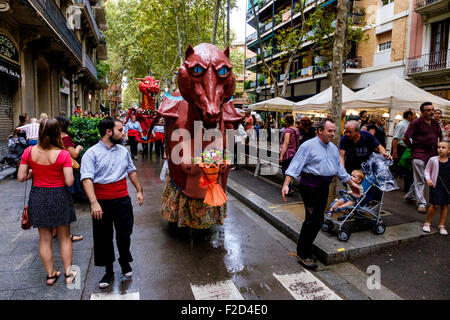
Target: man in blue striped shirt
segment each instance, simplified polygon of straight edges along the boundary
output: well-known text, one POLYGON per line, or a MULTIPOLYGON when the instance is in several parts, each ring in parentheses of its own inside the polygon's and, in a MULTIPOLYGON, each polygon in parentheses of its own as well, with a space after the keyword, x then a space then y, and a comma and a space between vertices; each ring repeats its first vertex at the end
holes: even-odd
POLYGON ((342 166, 340 160, 339 149, 331 142, 336 132, 336 126, 333 120, 327 119, 319 123, 317 130, 317 136, 303 143, 297 151, 289 167, 286 171, 286 176, 282 190, 282 195, 283 201, 286 201, 286 196, 289 191, 289 184, 300 175, 300 190, 305 206, 305 220, 302 226, 299 239, 297 245, 297 258, 302 265, 309 269, 317 269, 317 265, 312 258, 312 245, 324 221, 324 212, 327 204, 329 185, 336 174, 341 181, 349 183, 353 190, 357 190, 358 186, 350 178, 350 176, 342 166))

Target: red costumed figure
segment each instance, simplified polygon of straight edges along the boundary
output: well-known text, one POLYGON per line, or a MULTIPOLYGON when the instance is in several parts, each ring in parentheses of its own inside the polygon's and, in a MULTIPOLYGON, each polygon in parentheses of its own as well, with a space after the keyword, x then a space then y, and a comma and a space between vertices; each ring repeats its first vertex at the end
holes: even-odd
POLYGON ((162 195, 161 211, 164 218, 169 221, 178 223, 179 227, 187 226, 192 228, 201 229, 208 228, 215 224, 222 224, 226 215, 226 197, 223 192, 226 186, 229 166, 227 162, 222 161, 218 164, 209 165, 203 157, 206 153, 211 161, 222 155, 226 144, 226 129, 236 127, 243 118, 235 109, 232 100, 232 96, 235 89, 235 78, 229 58, 229 47, 222 51, 211 44, 203 43, 195 47, 189 46, 186 51, 184 62, 178 71, 178 90, 171 95, 167 94, 157 113, 165 119, 166 150, 168 158, 169 175, 162 195), (219 134, 209 141, 205 138, 207 129, 215 129, 219 134), (194 158, 203 160, 200 166, 193 163, 194 158), (211 167, 218 167, 214 173, 205 171, 211 167), (193 153, 201 147, 200 153, 193 153), (213 150, 209 147, 214 144, 213 150))
MULTIPOLYGON (((141 80, 141 83, 139 84, 139 88, 142 94, 142 104, 141 108, 136 109, 132 108, 129 109, 125 123, 126 124, 132 115, 136 115, 136 119, 140 124, 143 131, 145 135, 147 135, 150 126, 153 120, 156 116, 155 101, 155 95, 159 93, 160 90, 159 81, 150 76, 143 78, 139 78, 136 80, 141 80)), ((139 133, 135 130, 130 130, 129 135, 135 135, 137 143, 145 143, 152 142, 150 136, 144 136, 144 138, 139 138, 139 133)))

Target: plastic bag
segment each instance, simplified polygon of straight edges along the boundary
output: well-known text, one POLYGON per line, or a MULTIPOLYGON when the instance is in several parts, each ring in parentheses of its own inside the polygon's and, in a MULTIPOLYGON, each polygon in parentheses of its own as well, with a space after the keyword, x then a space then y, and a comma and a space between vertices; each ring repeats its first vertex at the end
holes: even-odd
POLYGON ((412 171, 412 166, 411 153, 411 149, 409 148, 407 148, 402 155, 401 159, 399 160, 398 165, 408 170, 408 171, 412 171))
POLYGON ((161 181, 165 181, 168 174, 169 174, 168 169, 168 160, 165 160, 161 171, 160 176, 161 181))
POLYGON ((362 164, 362 168, 366 175, 366 179, 372 184, 373 184, 379 189, 385 192, 394 190, 399 189, 398 185, 389 168, 393 164, 393 160, 388 160, 382 155, 377 153, 373 153, 368 160, 362 164))

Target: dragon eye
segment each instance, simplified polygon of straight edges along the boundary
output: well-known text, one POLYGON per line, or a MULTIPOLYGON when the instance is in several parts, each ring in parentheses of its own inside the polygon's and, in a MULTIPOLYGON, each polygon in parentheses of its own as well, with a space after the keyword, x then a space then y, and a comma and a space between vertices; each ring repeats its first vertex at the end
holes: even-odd
POLYGON ((227 75, 229 71, 227 67, 222 67, 218 72, 219 75, 222 76, 222 77, 227 75))
POLYGON ((196 65, 193 70, 194 75, 196 75, 196 76, 201 74, 201 72, 202 74, 204 70, 201 66, 197 65, 196 65))

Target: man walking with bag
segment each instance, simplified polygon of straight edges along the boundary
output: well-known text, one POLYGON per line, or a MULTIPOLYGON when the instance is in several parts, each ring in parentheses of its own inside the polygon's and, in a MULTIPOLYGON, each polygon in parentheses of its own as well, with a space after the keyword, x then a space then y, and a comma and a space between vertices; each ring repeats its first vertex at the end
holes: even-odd
POLYGON ((415 199, 418 207, 417 210, 424 215, 427 211, 426 206, 427 203, 424 194, 426 181, 424 174, 426 165, 429 159, 437 154, 437 146, 439 141, 442 140, 442 132, 437 122, 433 119, 434 111, 434 105, 430 102, 425 102, 420 106, 421 116, 412 122, 408 127, 403 137, 403 141, 407 146, 411 148, 411 154, 413 169, 413 174, 414 182, 411 186, 409 192, 405 195, 405 199, 415 199))
POLYGON ((132 277, 132 269, 129 263, 133 261, 130 251, 131 237, 134 219, 132 203, 128 194, 126 178, 127 174, 137 191, 136 200, 141 207, 144 200, 142 187, 136 173, 136 168, 126 148, 121 145, 124 132, 123 124, 120 120, 108 117, 100 122, 98 127, 102 138, 97 144, 87 150, 82 159, 81 168, 81 178, 85 190, 90 202, 93 220, 94 254, 95 266, 105 266, 105 274, 99 283, 99 288, 106 288, 111 284, 114 278, 113 263, 115 259, 113 240, 113 233, 115 228, 117 245, 120 257, 119 262, 123 275, 127 278, 132 277))

